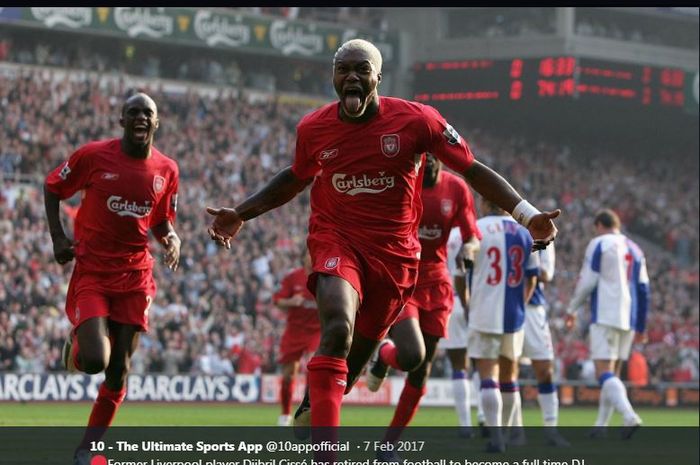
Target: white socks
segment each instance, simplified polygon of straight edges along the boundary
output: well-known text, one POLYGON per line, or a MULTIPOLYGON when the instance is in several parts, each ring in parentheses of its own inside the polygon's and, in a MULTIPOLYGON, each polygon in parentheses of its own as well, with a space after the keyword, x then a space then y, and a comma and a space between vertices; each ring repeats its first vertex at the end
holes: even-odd
POLYGON ((595 426, 606 426, 608 423, 614 409, 621 413, 623 417, 623 421, 626 426, 641 423, 641 421, 630 404, 625 386, 619 378, 610 373, 606 373, 601 376, 601 389, 598 418, 596 420, 595 426))
POLYGON ((513 392, 505 392, 501 391, 502 403, 503 403, 502 414, 502 426, 522 426, 522 420, 521 397, 519 391, 513 392))
POLYGON ((501 419, 503 408, 503 404, 500 390, 495 382, 491 380, 483 380, 481 383, 481 402, 484 413, 486 425, 496 427, 501 426, 501 419), (483 384, 489 384, 486 386, 483 384))
POLYGON ((537 398, 542 413, 543 423, 544 427, 556 427, 558 424, 558 416, 559 404, 557 392, 555 391, 548 393, 539 393, 537 398))
POLYGON ((464 377, 460 378, 452 378, 453 395, 455 400, 455 409, 458 416, 460 426, 472 426, 469 401, 470 381, 464 377))

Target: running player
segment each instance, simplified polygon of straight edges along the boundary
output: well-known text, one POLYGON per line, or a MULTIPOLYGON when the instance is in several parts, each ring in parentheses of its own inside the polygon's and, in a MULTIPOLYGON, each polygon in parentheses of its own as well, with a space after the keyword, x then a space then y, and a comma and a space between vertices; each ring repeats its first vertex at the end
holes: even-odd
POLYGON ((312 183, 308 244, 314 266, 308 284, 317 301, 321 323, 321 340, 319 349, 308 365, 310 393, 295 414, 295 422, 321 426, 338 426, 343 394, 351 387, 415 288, 420 250, 417 233, 421 212, 420 191, 422 183, 421 153, 430 152, 465 178, 476 190, 503 207, 529 229, 539 248, 554 240, 557 230, 553 221, 561 211, 540 212, 521 197, 501 176, 475 159, 466 142, 434 108, 414 102, 377 95, 377 87, 381 80, 382 57, 378 49, 366 40, 353 39, 340 46, 333 59, 333 83, 340 101, 326 105, 304 117, 298 126, 295 159, 293 165, 282 170, 264 187, 234 208, 207 208, 208 214, 215 216, 208 230, 211 239, 228 248, 245 222, 287 202, 312 183))
POLYGON ((121 138, 91 142, 79 148, 70 157, 47 176, 45 184, 45 207, 56 261, 63 265, 75 258, 76 262, 69 285, 66 306, 66 313, 73 327, 63 351, 64 364, 69 371, 82 371, 90 375, 105 371, 105 379, 100 387, 88 421, 88 429, 75 454, 74 462, 80 465, 89 463, 89 443, 99 439, 113 419, 126 394, 126 383, 131 356, 138 345, 140 331, 148 331, 148 310, 157 290, 152 273, 154 260, 149 251, 149 229, 165 248, 164 264, 173 271, 178 267, 181 242, 174 229, 179 174, 177 163, 160 152, 153 146, 154 135, 159 126, 158 110, 154 102, 147 94, 137 93, 127 99, 122 107, 120 121, 123 131, 121 138), (65 233, 59 214, 60 201, 70 197, 82 189, 82 202, 75 221, 75 237, 71 240, 65 233))
POLYGON ((385 339, 379 346, 367 374, 367 386, 372 391, 377 391, 390 367, 408 372, 398 404, 384 440, 393 443, 397 440, 403 428, 407 426, 417 411, 420 400, 426 391, 425 385, 429 376, 438 341, 447 335, 447 323, 454 303, 452 281, 447 265, 447 242, 451 228, 456 225, 465 239, 462 247, 472 251, 477 248, 480 235, 476 225, 476 214, 472 194, 465 182, 455 175, 441 169, 441 162, 428 152, 423 182, 422 200, 424 209, 419 228, 421 256, 416 290, 402 310, 390 331, 391 339, 385 339))
POLYGON ((308 276, 311 272, 311 259, 307 251, 304 255, 303 266, 292 271, 282 280, 280 288, 273 297, 273 302, 287 313, 287 319, 284 333, 280 342, 280 353, 279 360, 282 370, 282 379, 280 389, 280 399, 282 411, 278 421, 278 426, 288 426, 291 421, 291 403, 296 377, 299 371, 301 357, 307 353, 313 353, 318 347, 320 339, 320 323, 318 318, 316 302, 306 285, 308 276))

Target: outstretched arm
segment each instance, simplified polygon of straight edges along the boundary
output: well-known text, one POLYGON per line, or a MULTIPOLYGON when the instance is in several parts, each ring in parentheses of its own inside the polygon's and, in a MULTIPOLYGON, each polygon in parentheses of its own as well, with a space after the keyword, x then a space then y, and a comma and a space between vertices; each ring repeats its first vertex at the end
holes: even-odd
POLYGON ((300 192, 309 184, 311 180, 301 180, 293 172, 290 166, 279 172, 267 185, 234 208, 217 208, 207 207, 207 212, 215 217, 208 231, 212 240, 230 249, 230 241, 234 238, 245 222, 288 202, 300 192))
POLYGON ((57 262, 62 265, 70 261, 74 258, 74 246, 72 242, 66 235, 60 219, 60 199, 58 195, 50 191, 44 185, 44 200, 45 210, 51 238, 53 244, 54 256, 57 262))
POLYGON ((533 248, 538 249, 543 248, 554 239, 557 233, 557 229, 552 220, 562 213, 559 209, 547 212, 540 212, 525 201, 509 183, 500 175, 476 159, 463 174, 465 178, 481 195, 513 215, 515 219, 529 230, 534 240, 533 248))

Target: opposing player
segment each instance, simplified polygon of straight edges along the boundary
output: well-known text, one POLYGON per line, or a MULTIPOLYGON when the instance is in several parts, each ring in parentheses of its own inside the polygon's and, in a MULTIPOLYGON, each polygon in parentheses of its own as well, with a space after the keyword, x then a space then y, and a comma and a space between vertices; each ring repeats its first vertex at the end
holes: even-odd
POLYGON ((474 359, 481 381, 481 400, 489 433, 488 452, 501 452, 505 450, 505 443, 500 426, 510 425, 515 406, 520 400, 515 367, 522 351, 525 314, 525 302, 530 299, 535 287, 538 270, 537 254, 531 253, 532 239, 526 228, 517 224, 503 209, 483 198, 480 211, 483 217, 478 220, 477 225, 483 236, 473 270, 467 339, 470 356, 474 359))
POLYGON ((326 105, 304 117, 297 127, 296 153, 293 165, 282 170, 266 186, 234 208, 207 208, 214 219, 208 230, 211 239, 227 248, 244 223, 287 202, 312 182, 308 245, 314 267, 308 283, 317 301, 321 323, 321 341, 318 351, 308 364, 310 395, 297 409, 295 424, 310 422, 312 426, 335 426, 339 424, 340 406, 344 392, 350 389, 377 345, 382 340, 404 304, 413 292, 417 278, 420 249, 417 233, 421 213, 420 190, 422 182, 421 154, 429 152, 466 178, 476 190, 511 212, 527 226, 540 247, 554 240, 557 230, 553 221, 561 211, 540 212, 522 198, 501 176, 475 159, 467 144, 433 107, 396 98, 378 96, 377 87, 381 80, 382 57, 378 49, 369 42, 355 38, 341 45, 333 59, 333 83, 340 101, 326 105))
POLYGON ((594 220, 594 226, 597 236, 589 242, 574 294, 567 309, 567 327, 571 328, 575 325, 577 309, 590 297, 591 307, 591 323, 589 329, 591 357, 594 361, 596 373, 601 388, 598 416, 591 436, 602 436, 614 409, 623 415, 622 438, 628 440, 643 422, 629 403, 625 386, 619 378, 622 361, 628 359, 632 344, 644 342, 650 290, 645 258, 639 246, 620 232, 621 224, 616 213, 608 208, 597 213, 594 220))
POLYGON ((137 93, 127 99, 122 107, 120 121, 123 131, 121 138, 91 142, 79 148, 63 163, 47 176, 45 184, 45 207, 56 261, 63 265, 75 258, 76 262, 69 285, 66 306, 66 313, 73 327, 63 351, 64 364, 69 371, 82 371, 90 375, 105 371, 105 378, 91 412, 86 433, 76 452, 74 462, 81 465, 89 463, 89 443, 98 439, 111 423, 126 394, 125 384, 131 357, 138 344, 139 333, 148 329, 148 309, 156 293, 156 286, 152 274, 154 260, 149 251, 149 229, 165 249, 164 264, 172 270, 176 270, 179 262, 181 242, 174 229, 179 176, 177 163, 153 147, 154 135, 159 126, 158 110, 154 102, 147 94, 137 93), (75 221, 74 236, 72 240, 65 233, 59 214, 60 201, 68 198, 82 189, 82 202, 75 221))
MULTIPOLYGON (((537 252, 539 259, 539 268, 536 287, 531 298, 526 306, 524 329, 524 340, 522 356, 531 360, 538 386, 538 401, 542 414, 545 436, 547 444, 558 447, 566 447, 570 446, 569 442, 559 434, 557 429, 559 404, 557 390, 553 382, 553 367, 554 353, 552 339, 547 316, 547 303, 544 292, 544 283, 549 282, 553 279, 555 268, 555 247, 553 245, 537 252)), ((522 419, 521 404, 516 402, 513 422, 515 427, 522 427, 522 419)), ((518 439, 524 443, 524 430, 520 429, 518 439)), ((515 364, 516 378, 518 365, 515 364)))
POLYGON ((282 370, 282 380, 280 388, 280 399, 282 411, 278 421, 278 426, 288 426, 291 421, 291 403, 296 377, 299 371, 301 358, 306 353, 313 353, 318 347, 320 340, 320 326, 315 299, 306 286, 308 276, 311 272, 311 259, 307 251, 304 256, 303 266, 292 271, 282 280, 280 288, 273 297, 273 302, 287 313, 286 326, 280 342, 280 355, 279 360, 282 370))
POLYGON ((438 347, 445 350, 452 369, 452 385, 455 408, 460 426, 459 435, 465 438, 473 437, 472 423, 470 409, 470 399, 471 383, 468 376, 469 365, 467 354, 467 339, 468 313, 470 296, 467 273, 471 272, 478 247, 464 249, 460 228, 452 228, 447 243, 447 265, 453 279, 454 301, 448 322, 447 337, 439 340, 438 347))
POLYGON ((421 246, 421 257, 416 288, 391 328, 390 338, 382 341, 367 373, 367 386, 372 391, 377 391, 390 367, 409 372, 392 420, 384 438, 385 442, 395 443, 403 428, 407 426, 417 411, 420 400, 426 391, 425 385, 429 376, 438 341, 447 335, 447 323, 454 303, 452 281, 447 265, 447 243, 451 227, 458 226, 464 241, 462 246, 472 254, 478 246, 480 234, 476 226, 476 213, 472 194, 465 182, 460 178, 442 169, 440 161, 428 152, 426 160, 422 195, 423 210, 418 234, 421 246))

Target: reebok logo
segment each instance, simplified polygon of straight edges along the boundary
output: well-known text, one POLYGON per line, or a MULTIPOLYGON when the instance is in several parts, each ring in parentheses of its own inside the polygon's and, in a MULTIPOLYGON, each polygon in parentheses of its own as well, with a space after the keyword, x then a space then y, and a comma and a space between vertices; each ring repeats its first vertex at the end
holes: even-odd
POLYGON ((348 178, 346 174, 337 173, 332 176, 332 184, 336 191, 353 196, 362 193, 377 194, 394 187, 395 183, 395 176, 386 176, 384 171, 380 171, 376 177, 371 177, 366 174, 359 175, 354 175, 348 178))
POLYGON ((331 159, 337 157, 339 152, 338 149, 332 149, 328 150, 325 150, 321 151, 319 159, 322 160, 326 160, 331 159))
POLYGON ((340 378, 335 378, 335 382, 340 386, 346 387, 347 385, 347 381, 340 378))

